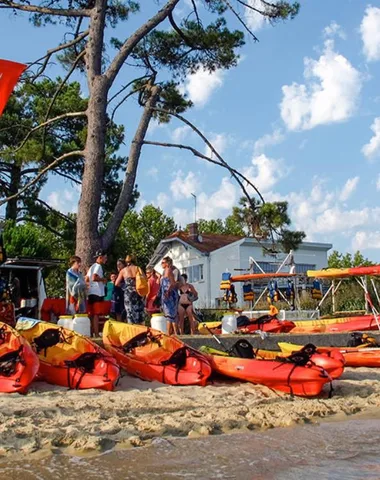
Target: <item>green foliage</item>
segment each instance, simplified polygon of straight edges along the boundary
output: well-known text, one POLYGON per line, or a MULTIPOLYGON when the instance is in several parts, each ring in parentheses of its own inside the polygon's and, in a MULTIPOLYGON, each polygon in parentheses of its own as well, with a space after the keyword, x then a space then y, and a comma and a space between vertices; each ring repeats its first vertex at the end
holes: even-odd
POLYGON ((124 258, 128 254, 135 254, 139 265, 145 268, 159 242, 177 229, 174 220, 163 213, 161 209, 151 205, 146 205, 139 213, 132 210, 128 211, 123 220, 111 253, 109 264, 115 265, 117 258, 124 258))
POLYGON ((287 202, 276 202, 263 204, 253 197, 250 203, 246 197, 242 197, 239 202, 238 206, 233 207, 232 214, 224 220, 219 219, 210 221, 200 220, 199 225, 200 232, 207 233, 213 233, 237 235, 242 236, 250 236, 262 240, 273 239, 274 244, 278 245, 283 251, 288 252, 292 249, 296 249, 306 236, 304 232, 298 231, 293 231, 287 228, 291 222, 288 212, 288 206, 287 202))
POLYGON ((40 228, 30 224, 18 225, 17 228, 13 222, 5 223, 4 235, 4 245, 8 257, 19 257, 42 258, 51 258, 52 247, 56 242, 54 236, 40 228))
POLYGON ((328 268, 348 268, 362 266, 370 266, 375 264, 368 259, 364 257, 360 251, 356 251, 353 257, 350 253, 343 254, 335 250, 328 256, 328 268))
POLYGON ((233 235, 240 236, 245 236, 244 230, 242 228, 231 215, 224 220, 220 219, 212 220, 206 220, 200 219, 198 222, 198 228, 200 233, 211 234, 233 235))

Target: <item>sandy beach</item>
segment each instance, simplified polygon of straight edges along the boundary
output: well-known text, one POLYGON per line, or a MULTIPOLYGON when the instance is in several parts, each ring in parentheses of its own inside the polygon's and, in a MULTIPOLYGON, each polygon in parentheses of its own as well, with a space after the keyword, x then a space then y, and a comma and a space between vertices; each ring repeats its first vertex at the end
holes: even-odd
POLYGON ((72 391, 37 381, 26 396, 16 394, 0 395, 0 456, 10 456, 21 452, 27 454, 55 453, 64 452, 75 454, 94 454, 114 448, 128 448, 149 445, 155 438, 170 437, 194 437, 289 426, 314 422, 336 415, 342 418, 380 406, 380 371, 374 368, 346 369, 341 380, 334 381, 334 398, 328 398, 328 387, 323 398, 311 399, 293 398, 288 395, 275 392, 265 387, 246 383, 224 383, 219 380, 205 387, 178 387, 146 382, 125 375, 114 393, 93 390, 81 391, 72 391))

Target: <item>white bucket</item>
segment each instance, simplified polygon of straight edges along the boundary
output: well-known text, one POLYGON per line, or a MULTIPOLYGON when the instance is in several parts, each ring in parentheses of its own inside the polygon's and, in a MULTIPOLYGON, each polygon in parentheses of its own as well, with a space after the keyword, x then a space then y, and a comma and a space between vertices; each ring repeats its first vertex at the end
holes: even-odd
POLYGON ((235 313, 233 312, 226 312, 223 317, 222 320, 222 334, 231 334, 235 332, 237 328, 237 317, 235 313))
POLYGON ((91 322, 87 314, 75 314, 72 329, 76 332, 85 336, 91 336, 91 322))
POLYGON ((73 317, 70 315, 63 315, 65 316, 60 316, 58 321, 57 324, 58 325, 64 328, 71 329, 72 331, 73 327, 73 317))
POLYGON ((167 333, 167 321, 164 315, 160 314, 153 314, 151 320, 151 327, 164 333, 167 333))

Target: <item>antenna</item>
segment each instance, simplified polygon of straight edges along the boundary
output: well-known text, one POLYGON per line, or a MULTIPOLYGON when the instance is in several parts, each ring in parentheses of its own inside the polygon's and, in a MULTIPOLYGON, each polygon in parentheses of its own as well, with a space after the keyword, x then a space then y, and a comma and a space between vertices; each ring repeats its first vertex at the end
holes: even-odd
POLYGON ((191 193, 191 195, 194 199, 194 223, 196 223, 197 219, 197 198, 195 194, 191 193))

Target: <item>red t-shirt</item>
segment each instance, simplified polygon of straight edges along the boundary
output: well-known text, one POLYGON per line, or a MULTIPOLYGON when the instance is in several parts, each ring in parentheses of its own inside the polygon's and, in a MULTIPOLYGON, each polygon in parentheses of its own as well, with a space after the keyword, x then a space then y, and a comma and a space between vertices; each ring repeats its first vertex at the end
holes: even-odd
POLYGON ((153 313, 158 312, 161 310, 152 304, 156 298, 159 291, 160 286, 160 282, 159 278, 153 275, 149 278, 148 282, 149 290, 147 297, 146 295, 146 311, 149 313, 153 313))

